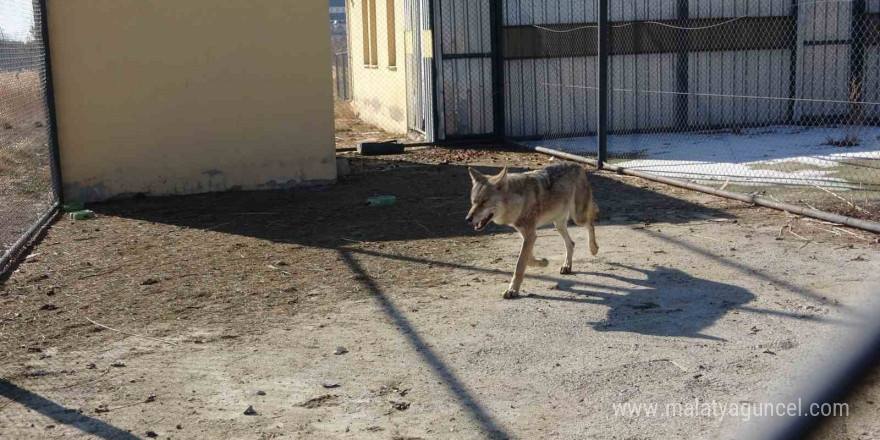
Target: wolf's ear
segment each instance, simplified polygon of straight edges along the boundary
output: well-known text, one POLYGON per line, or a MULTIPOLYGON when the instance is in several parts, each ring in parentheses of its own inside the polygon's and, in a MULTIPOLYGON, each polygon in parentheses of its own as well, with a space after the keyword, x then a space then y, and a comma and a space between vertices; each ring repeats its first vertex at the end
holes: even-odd
POLYGON ((489 179, 491 183, 496 184, 503 182, 507 176, 508 168, 505 166, 499 174, 493 176, 489 179))
POLYGON ((468 167, 468 171, 470 175, 473 182, 474 183, 487 183, 488 181, 487 177, 475 169, 470 167, 468 167))

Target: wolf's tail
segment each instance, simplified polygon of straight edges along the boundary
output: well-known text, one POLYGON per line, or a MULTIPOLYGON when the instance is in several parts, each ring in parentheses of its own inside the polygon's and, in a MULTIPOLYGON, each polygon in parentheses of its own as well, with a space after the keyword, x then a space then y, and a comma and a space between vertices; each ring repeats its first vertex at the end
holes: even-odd
POLYGON ((582 170, 578 183, 575 190, 575 208, 574 219, 577 224, 582 226, 586 226, 589 234, 589 241, 591 254, 596 255, 598 251, 598 247, 595 237, 594 222, 598 220, 599 209, 594 200, 590 183, 589 183, 586 171, 582 170))

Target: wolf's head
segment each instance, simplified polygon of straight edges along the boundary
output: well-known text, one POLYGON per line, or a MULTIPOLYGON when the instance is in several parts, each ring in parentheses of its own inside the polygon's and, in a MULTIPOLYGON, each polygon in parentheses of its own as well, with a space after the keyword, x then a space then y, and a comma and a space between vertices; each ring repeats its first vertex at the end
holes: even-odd
POLYGON ((472 205, 465 220, 473 225, 475 230, 480 231, 491 221, 497 216, 504 206, 507 187, 507 168, 505 167, 499 174, 492 176, 487 176, 472 168, 467 168, 473 183, 471 194, 471 199, 472 205))

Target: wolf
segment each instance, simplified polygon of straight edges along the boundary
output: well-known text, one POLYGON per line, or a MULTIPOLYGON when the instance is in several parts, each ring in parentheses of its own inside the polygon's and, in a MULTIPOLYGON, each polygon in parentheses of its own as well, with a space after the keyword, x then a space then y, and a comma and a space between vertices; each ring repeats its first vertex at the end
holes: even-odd
POLYGON ((502 298, 509 299, 518 296, 526 266, 546 267, 549 263, 547 259, 537 258, 532 254, 537 235, 537 228, 552 223, 565 242, 565 260, 560 270, 560 274, 571 274, 574 244, 567 230, 569 218, 579 225, 587 227, 591 255, 596 255, 599 248, 596 241, 594 226, 599 210, 594 200, 591 186, 585 169, 573 163, 562 163, 549 166, 541 170, 522 173, 508 173, 507 166, 497 175, 487 176, 472 168, 467 168, 472 181, 471 200, 472 206, 465 219, 479 232, 491 222, 514 227, 522 236, 522 246, 513 276, 508 288, 502 298))

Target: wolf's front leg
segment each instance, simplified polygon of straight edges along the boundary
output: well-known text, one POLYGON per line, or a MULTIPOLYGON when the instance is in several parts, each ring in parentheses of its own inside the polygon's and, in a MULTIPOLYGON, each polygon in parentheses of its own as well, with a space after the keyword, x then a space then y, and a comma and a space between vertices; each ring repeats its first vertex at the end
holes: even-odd
POLYGON ((521 250, 513 276, 508 289, 503 296, 506 300, 518 296, 520 287, 523 279, 525 270, 532 256, 533 247, 537 236, 535 227, 518 229, 523 238, 521 250))

